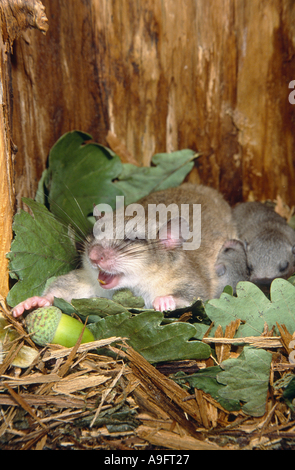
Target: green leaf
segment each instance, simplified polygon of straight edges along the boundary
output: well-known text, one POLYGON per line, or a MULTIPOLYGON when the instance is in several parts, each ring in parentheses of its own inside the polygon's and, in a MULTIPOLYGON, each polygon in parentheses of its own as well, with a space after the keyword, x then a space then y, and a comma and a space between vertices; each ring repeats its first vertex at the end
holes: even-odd
POLYGON ((126 307, 112 300, 105 298, 72 299, 72 301, 68 302, 63 299, 57 298, 55 296, 53 305, 58 308, 64 313, 70 315, 74 314, 82 317, 84 322, 87 317, 88 323, 95 323, 100 320, 100 319, 110 315, 116 315, 120 313, 123 313, 128 311, 126 307))
POLYGON ((223 398, 219 395, 219 391, 226 387, 217 381, 217 376, 222 370, 222 368, 218 366, 214 366, 201 370, 195 374, 191 375, 184 375, 178 379, 178 377, 174 377, 175 382, 184 382, 189 384, 192 389, 196 388, 204 391, 204 392, 209 394, 220 403, 220 405, 228 411, 239 411, 241 407, 239 400, 227 398, 228 397, 223 398))
POLYGON ((218 391, 219 396, 223 399, 232 400, 238 400, 244 403, 242 410, 247 414, 256 417, 263 416, 266 410, 266 404, 269 381, 270 369, 272 358, 272 354, 262 349, 257 349, 249 347, 245 347, 241 355, 236 359, 229 359, 220 364, 223 370, 217 374, 217 382, 227 386, 218 391))
POLYGON ((27 203, 35 211, 35 221, 29 214, 22 212, 15 217, 14 228, 16 239, 8 256, 10 260, 10 277, 21 281, 14 286, 8 296, 8 301, 11 307, 28 297, 41 294, 48 279, 65 273, 74 268, 74 241, 78 239, 83 242, 92 226, 87 217, 93 210, 93 204, 106 203, 114 208, 116 196, 123 195, 126 190, 127 202, 132 192, 132 200, 136 200, 154 190, 180 184, 193 166, 194 152, 186 150, 172 154, 161 154, 154 157, 153 162, 156 166, 149 168, 134 167, 131 172, 133 177, 128 178, 132 166, 122 165, 118 156, 109 149, 91 142, 92 136, 77 130, 66 134, 59 139, 50 151, 48 169, 43 172, 39 185, 35 203, 26 199, 27 203), (121 180, 120 185, 112 182, 120 176, 121 180), (47 203, 52 213, 48 212, 42 203, 47 203), (121 182, 124 187, 120 188, 121 182))
POLYGON ((292 380, 291 378, 283 394, 283 398, 294 413, 295 409, 295 376, 293 376, 292 380))
POLYGON ((187 149, 167 154, 157 154, 151 159, 154 166, 148 167, 140 167, 130 164, 124 164, 122 173, 120 174, 119 179, 114 185, 125 194, 125 205, 131 204, 152 192, 178 186, 182 183, 184 179, 194 166, 193 160, 200 156, 191 150, 187 149))
POLYGON ((288 283, 289 281, 294 287, 295 283, 295 275, 293 275, 288 279, 288 283))
POLYGON ((237 297, 233 297, 227 294, 223 293, 220 298, 211 300, 205 305, 205 309, 208 316, 214 323, 215 327, 211 330, 210 335, 214 335, 217 326, 221 325, 223 329, 231 322, 237 319, 241 320, 246 323, 240 325, 235 337, 258 336, 262 334, 266 322, 270 330, 278 322, 285 325, 292 334, 295 330, 295 287, 289 282, 283 279, 275 279, 271 285, 270 294, 270 301, 258 287, 249 282, 240 282, 237 287, 237 297))
POLYGON ((50 277, 62 275, 74 269, 75 249, 68 236, 66 228, 53 217, 43 205, 29 199, 25 198, 23 200, 33 212, 33 218, 29 213, 22 210, 15 217, 13 225, 13 229, 16 235, 11 247, 11 251, 7 256, 10 261, 9 268, 14 277, 19 280, 10 291, 7 298, 8 304, 12 307, 16 305, 30 296, 41 295, 47 281, 50 277))
POLYGON ((83 241, 92 228, 94 220, 90 221, 90 216, 93 211, 93 206, 102 203, 109 204, 114 210, 116 206, 116 196, 125 196, 125 205, 136 201, 153 191, 180 185, 193 166, 193 160, 197 156, 192 150, 185 150, 169 154, 160 154, 153 157, 152 161, 155 166, 151 167, 139 167, 128 164, 122 164, 118 156, 111 150, 101 145, 91 142, 91 135, 78 131, 72 131, 62 136, 51 149, 48 162, 48 168, 43 173, 38 185, 36 201, 47 205, 50 210, 56 217, 74 230, 77 237, 83 241))
POLYGON ((233 291, 233 287, 228 285, 226 287, 225 285, 223 292, 231 296, 235 295, 234 294, 233 291))
POLYGON ((205 359, 210 356, 211 350, 209 346, 204 343, 197 341, 188 341, 195 335, 195 328, 190 324, 178 322, 163 326, 161 324, 163 320, 164 316, 161 312, 150 311, 146 311, 133 317, 130 312, 126 312, 116 315, 109 316, 101 320, 94 324, 90 324, 89 327, 96 339, 107 338, 113 336, 119 336, 128 338, 128 342, 133 348, 144 356, 150 363, 188 359, 205 359))
POLYGON ((129 309, 144 309, 145 305, 143 298, 134 296, 132 292, 130 290, 126 289, 121 289, 123 290, 116 291, 113 296, 112 298, 113 302, 119 303, 121 305, 129 309))
POLYGON ((106 298, 92 298, 88 299, 73 299, 71 303, 79 313, 81 316, 85 317, 90 316, 94 317, 96 316, 101 317, 105 317, 111 315, 116 315, 120 313, 126 312, 126 308, 118 303, 106 298))
POLYGON ((272 354, 262 349, 256 349, 249 347, 245 347, 239 358, 226 360, 220 366, 210 367, 193 375, 173 379, 177 381, 184 381, 194 388, 200 389, 209 394, 215 399, 228 411, 237 411, 241 409, 247 414, 256 417, 262 416, 265 412, 272 354))
POLYGON ((102 203, 109 204, 114 210, 117 196, 125 195, 125 206, 154 191, 180 185, 193 167, 193 161, 197 156, 192 150, 184 150, 168 154, 157 154, 152 159, 153 167, 139 167, 129 164, 122 164, 118 156, 109 149, 96 143, 88 142, 92 139, 91 135, 78 131, 72 131, 62 136, 56 143, 50 151, 48 168, 42 175, 37 195, 37 200, 43 202, 44 198, 43 192, 48 193, 50 210, 61 219, 71 220, 74 226, 79 227, 83 221, 82 213, 86 217, 93 212, 93 206, 102 203))
POLYGON ((73 315, 71 314, 79 315, 79 313, 72 304, 68 302, 63 299, 54 297, 54 299, 53 306, 58 308, 64 313, 68 315, 73 315))
MULTIPOLYGON (((45 192, 49 192, 49 203, 51 212, 63 219, 66 214, 66 220, 72 220, 73 225, 79 227, 83 219, 93 212, 93 206, 101 203, 105 203, 115 207, 116 196, 123 195, 122 191, 111 182, 122 173, 122 164, 118 156, 104 146, 91 142, 92 136, 79 131, 73 131, 62 136, 52 148, 49 155, 48 168, 47 173, 42 175, 45 192)), ((38 198, 41 191, 39 187, 38 198)))

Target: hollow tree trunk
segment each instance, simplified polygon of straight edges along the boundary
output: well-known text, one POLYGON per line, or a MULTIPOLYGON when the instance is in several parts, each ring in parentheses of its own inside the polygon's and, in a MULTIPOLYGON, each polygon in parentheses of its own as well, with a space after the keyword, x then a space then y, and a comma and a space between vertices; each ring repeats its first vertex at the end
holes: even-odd
MULTIPOLYGON (((43 0, 50 25, 49 33, 45 37, 29 31, 15 41, 12 59, 12 71, 14 98, 13 139, 19 150, 15 162, 15 184, 18 207, 22 196, 34 197, 50 148, 63 133, 75 129, 89 132, 98 143, 117 147, 124 146, 139 164, 148 165, 154 153, 190 148, 202 153, 191 179, 220 189, 231 204, 241 200, 275 198, 279 195, 291 206, 295 203, 294 166, 295 144, 295 107, 288 100, 290 82, 295 79, 295 4, 292 0, 147 0, 43 0)), ((11 211, 11 194, 0 202, 11 211)), ((5 144, 9 153, 11 149, 5 130, 5 144)), ((11 177, 5 160, 6 181, 11 177)), ((34 5, 38 3, 32 0, 24 3, 34 5)))
POLYGON ((46 38, 30 34, 16 42, 13 63, 13 74, 15 98, 15 140, 19 148, 16 165, 18 201, 22 195, 33 196, 51 146, 65 132, 78 128, 92 134, 95 140, 105 145, 112 144, 114 134, 140 164, 148 165, 154 153, 189 148, 202 152, 193 179, 220 189, 232 204, 240 200, 274 198, 279 194, 289 205, 295 202, 294 167, 295 139, 294 133, 295 107, 288 102, 288 83, 295 78, 295 4, 293 0, 169 0, 88 0, 44 0, 51 28, 46 38))
POLYGON ((6 258, 6 254, 10 249, 10 245, 12 237, 12 219, 14 212, 14 190, 13 159, 17 149, 15 147, 12 140, 12 99, 11 76, 11 50, 14 39, 23 31, 30 27, 38 28, 42 30, 47 29, 43 7, 40 1, 0 0, 0 49, 1 53, 0 60, 0 99, 1 103, 0 112, 0 231, 1 235, 0 258, 0 295, 5 298, 9 290, 8 273, 8 262, 6 258))

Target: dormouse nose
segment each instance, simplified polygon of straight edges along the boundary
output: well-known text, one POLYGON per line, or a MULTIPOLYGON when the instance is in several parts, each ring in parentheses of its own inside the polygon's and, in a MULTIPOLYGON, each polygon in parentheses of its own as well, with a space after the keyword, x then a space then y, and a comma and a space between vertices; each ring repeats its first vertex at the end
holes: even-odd
POLYGON ((95 245, 89 249, 89 258, 92 263, 93 264, 104 270, 108 270, 114 267, 114 265, 116 262, 116 254, 114 249, 110 247, 103 247, 100 245, 95 245))
POLYGON ((89 257, 92 262, 97 263, 98 263, 103 260, 105 255, 104 256, 103 250, 101 246, 96 245, 92 247, 89 252, 89 257))

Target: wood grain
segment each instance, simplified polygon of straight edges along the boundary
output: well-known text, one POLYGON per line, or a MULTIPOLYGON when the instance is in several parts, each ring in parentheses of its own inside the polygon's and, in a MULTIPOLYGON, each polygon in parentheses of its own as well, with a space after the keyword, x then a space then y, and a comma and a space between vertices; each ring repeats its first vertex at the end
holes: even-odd
POLYGON ((221 189, 230 203, 250 199, 275 199, 278 194, 291 206, 295 199, 294 170, 295 139, 294 135, 295 107, 288 102, 288 83, 295 78, 295 25, 295 3, 290 0, 187 0, 183 3, 172 0, 123 0, 119 2, 107 0, 74 1, 69 9, 69 0, 44 0, 50 28, 46 37, 29 33, 15 42, 12 71, 14 94, 14 139, 19 149, 16 161, 16 191, 18 203, 21 196, 33 196, 50 148, 63 133, 75 129, 80 129, 90 133, 96 141, 106 145, 109 131, 116 136, 121 145, 139 164, 148 165, 154 153, 190 148, 203 153, 190 179, 221 189))
POLYGON ((9 289, 8 262, 6 255, 10 250, 10 246, 12 238, 12 220, 15 209, 14 176, 13 160, 16 152, 16 148, 12 140, 12 118, 13 112, 12 99, 11 54, 13 42, 16 37, 28 28, 36 28, 45 33, 47 27, 43 4, 38 0, 26 1, 28 0, 0 0, 0 7, 0 105, 0 213, 0 232, 1 236, 0 255, 0 295, 5 298, 9 289))

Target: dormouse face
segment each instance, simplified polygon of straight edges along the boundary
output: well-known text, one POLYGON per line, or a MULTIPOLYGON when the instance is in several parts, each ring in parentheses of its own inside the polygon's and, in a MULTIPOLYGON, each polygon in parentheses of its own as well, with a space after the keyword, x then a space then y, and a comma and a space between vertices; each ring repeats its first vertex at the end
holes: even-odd
POLYGON ((260 284, 269 284, 276 278, 288 278, 295 272, 295 246, 291 246, 288 242, 282 239, 278 240, 264 241, 258 239, 246 246, 247 259, 250 271, 250 281, 260 284))
MULTIPOLYGON (((121 230, 119 238, 104 238, 104 232, 96 231, 95 237, 92 241, 86 248, 86 255, 90 264, 98 273, 98 279, 103 289, 114 289, 127 288, 132 289, 140 285, 148 284, 148 279, 154 274, 162 270, 169 270, 169 264, 176 250, 180 250, 184 241, 175 227, 180 220, 176 221, 172 219, 160 227, 152 239, 146 236, 147 232, 144 229, 144 224, 134 224, 134 219, 128 219, 125 224, 124 231, 121 230)), ((116 233, 109 231, 109 234, 116 233)))
POLYGON ((243 243, 241 241, 233 239, 225 242, 218 256, 215 266, 215 271, 218 277, 218 283, 219 289, 217 294, 220 294, 223 290, 225 286, 229 285, 233 287, 233 291, 235 292, 237 283, 241 281, 245 281, 249 280, 249 270, 247 262, 246 254, 243 243))

